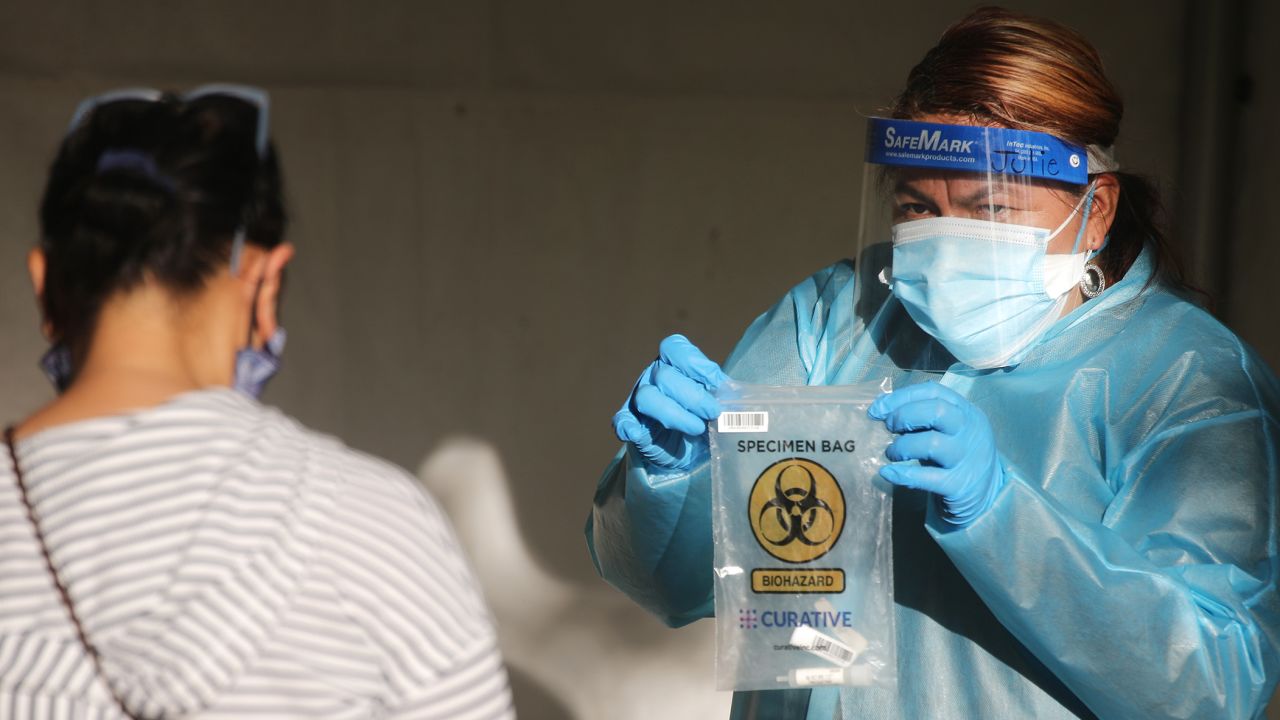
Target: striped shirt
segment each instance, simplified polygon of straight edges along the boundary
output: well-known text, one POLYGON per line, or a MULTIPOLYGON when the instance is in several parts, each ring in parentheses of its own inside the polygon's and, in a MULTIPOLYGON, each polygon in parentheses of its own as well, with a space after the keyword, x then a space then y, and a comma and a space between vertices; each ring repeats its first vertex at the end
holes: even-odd
MULTIPOLYGON (((17 442, 19 462, 54 564, 68 589, 89 639, 99 648, 105 677, 134 714, 145 717, 236 718, 511 718, 514 713, 491 622, 476 583, 442 512, 403 470, 353 450, 229 389, 187 392, 156 408, 58 426, 17 442)), ((0 463, 0 718, 122 718, 108 688, 93 670, 48 574, 6 455, 0 463)))

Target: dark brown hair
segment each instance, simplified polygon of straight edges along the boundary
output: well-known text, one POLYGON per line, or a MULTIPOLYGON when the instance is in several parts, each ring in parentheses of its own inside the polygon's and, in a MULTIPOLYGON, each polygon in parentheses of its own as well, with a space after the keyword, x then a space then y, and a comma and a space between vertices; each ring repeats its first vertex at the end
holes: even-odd
POLYGON ((187 102, 170 95, 159 101, 115 101, 99 106, 65 138, 52 165, 40 210, 41 246, 47 260, 42 306, 57 341, 71 350, 73 368, 82 365, 102 307, 111 296, 151 279, 177 294, 201 289, 216 268, 225 267, 237 229, 244 228, 248 243, 270 248, 281 242, 286 224, 281 178, 274 150, 269 144, 261 158, 256 147, 259 108, 229 96, 211 95, 187 102), (114 167, 104 163, 104 155, 122 153, 145 159, 143 163, 114 167))
MULTIPOLYGON (((905 88, 890 111, 895 118, 912 119, 934 114, 962 116, 975 124, 989 124, 1048 133, 1079 145, 1113 146, 1118 136, 1124 108, 1122 98, 1106 76, 1098 51, 1077 32, 1061 24, 996 7, 981 7, 948 28, 939 41, 911 71, 905 88)), ((1182 269, 1167 240, 1159 194, 1151 180, 1129 172, 1115 172, 1120 188, 1108 243, 1097 259, 1110 283, 1121 279, 1146 245, 1152 248, 1156 277, 1179 290, 1199 293, 1186 284, 1182 269)))

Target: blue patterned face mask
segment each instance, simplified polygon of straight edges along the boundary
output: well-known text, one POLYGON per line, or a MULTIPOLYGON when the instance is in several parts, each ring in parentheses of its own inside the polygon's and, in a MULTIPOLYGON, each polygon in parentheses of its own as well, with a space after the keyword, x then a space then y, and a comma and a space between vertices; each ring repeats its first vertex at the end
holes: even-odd
MULTIPOLYGON (((280 369, 281 357, 287 338, 287 333, 279 327, 261 350, 247 346, 237 352, 232 387, 254 398, 260 396, 266 384, 280 369)), ((63 344, 55 344, 40 359, 40 368, 59 394, 67 389, 72 376, 71 357, 69 350, 63 344)))
POLYGON ((60 394, 66 390, 70 383, 72 375, 72 362, 70 350, 60 342, 52 346, 41 358, 39 364, 42 371, 54 387, 56 391, 60 394))
MULTIPOLYGON (((918 325, 944 345, 961 362, 974 368, 986 369, 1017 365, 1028 348, 1061 316, 1070 289, 1080 282, 1089 252, 1060 255, 1047 255, 1048 244, 1079 211, 1079 204, 1056 230, 957 217, 930 218, 902 223, 893 227, 892 291, 918 325)), ((1092 197, 1092 188, 1084 199, 1084 220, 1076 239, 1077 248, 1087 223, 1092 197)))
POLYGON ((287 338, 284 328, 278 328, 260 350, 248 345, 237 352, 232 387, 237 390, 253 398, 259 398, 267 383, 281 368, 281 357, 287 338))

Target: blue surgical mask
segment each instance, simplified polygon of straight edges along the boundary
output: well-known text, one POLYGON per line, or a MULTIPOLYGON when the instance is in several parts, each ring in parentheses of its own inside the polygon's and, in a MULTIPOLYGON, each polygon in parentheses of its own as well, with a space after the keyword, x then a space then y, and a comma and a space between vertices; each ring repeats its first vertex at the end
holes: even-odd
POLYGON ((288 336, 283 328, 277 328, 261 350, 248 345, 237 352, 233 380, 233 388, 254 398, 259 398, 268 381, 279 371, 281 364, 281 356, 288 336))
MULTIPOLYGON (((891 289, 918 325, 944 345, 961 362, 974 368, 985 369, 1016 365, 1034 343, 1062 314, 1070 289, 1080 281, 1089 252, 1047 255, 1048 245, 1078 212, 1079 204, 1056 230, 955 217, 930 218, 902 223, 893 228, 893 263, 891 289)), ((1084 199, 1084 220, 1076 239, 1077 248, 1086 226, 1092 198, 1092 188, 1084 199)))

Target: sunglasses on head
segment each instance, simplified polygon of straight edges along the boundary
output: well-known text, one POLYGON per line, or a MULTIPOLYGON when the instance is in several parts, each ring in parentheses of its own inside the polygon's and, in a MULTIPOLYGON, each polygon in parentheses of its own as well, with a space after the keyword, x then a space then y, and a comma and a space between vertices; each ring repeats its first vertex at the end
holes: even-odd
POLYGON ((145 88, 130 88, 113 90, 87 98, 78 105, 68 126, 67 135, 77 130, 93 112, 102 107, 119 103, 154 103, 163 101, 167 97, 174 97, 181 102, 189 104, 210 97, 228 98, 242 102, 253 107, 257 114, 255 137, 255 148, 260 159, 265 156, 269 133, 269 96, 266 91, 252 86, 233 84, 210 84, 201 86, 181 94, 171 95, 157 89, 145 88))
MULTIPOLYGON (((245 85, 220 83, 200 86, 184 93, 173 95, 154 88, 129 88, 113 90, 87 98, 79 103, 66 130, 68 135, 79 129, 94 112, 102 108, 119 104, 163 102, 167 98, 175 98, 182 103, 190 105, 207 98, 225 98, 244 103, 252 107, 256 112, 255 147, 259 161, 265 157, 269 134, 269 94, 262 89, 245 85)), ((103 160, 113 164, 134 164, 149 165, 148 173, 164 182, 155 171, 153 158, 139 158, 136 150, 106 150, 99 162, 100 172, 103 160)), ((231 250, 230 267, 233 274, 238 270, 240 258, 245 242, 245 229, 242 225, 236 231, 231 250)))

